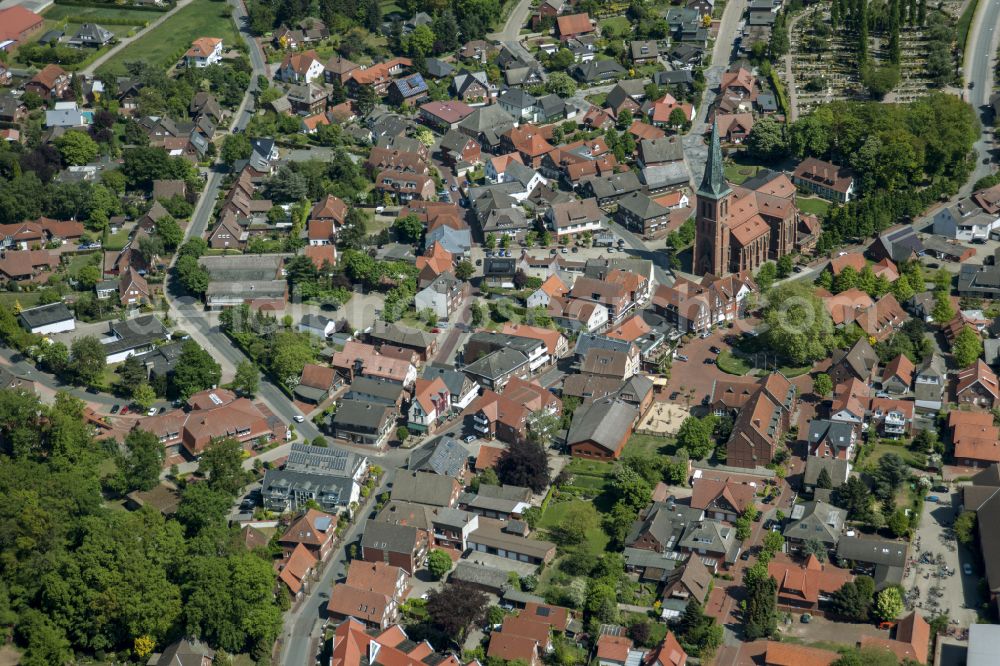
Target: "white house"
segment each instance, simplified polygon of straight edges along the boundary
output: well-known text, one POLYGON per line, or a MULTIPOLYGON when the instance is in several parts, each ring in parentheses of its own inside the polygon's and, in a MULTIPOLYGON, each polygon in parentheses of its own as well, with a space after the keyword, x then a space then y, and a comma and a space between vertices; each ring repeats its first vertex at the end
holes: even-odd
POLYGON ((75 101, 63 101, 55 103, 55 109, 45 110, 45 127, 60 127, 65 128, 82 127, 90 124, 90 115, 85 115, 75 101))
POLYGON ((962 241, 985 241, 989 239, 991 233, 1000 226, 1000 216, 988 213, 978 206, 972 198, 968 197, 959 201, 955 204, 941 209, 933 217, 933 233, 951 239, 962 241))
POLYGON ((185 63, 187 67, 197 67, 201 68, 220 63, 222 58, 223 42, 221 38, 207 37, 202 37, 193 41, 191 46, 185 54, 185 63))
POLYGON ((324 339, 336 332, 336 322, 333 320, 321 315, 311 314, 305 314, 301 319, 298 328, 299 331, 308 333, 324 339))
POLYGON ((23 327, 33 334, 47 335, 75 330, 75 319, 73 314, 64 303, 59 302, 23 310, 20 314, 20 319, 23 327))

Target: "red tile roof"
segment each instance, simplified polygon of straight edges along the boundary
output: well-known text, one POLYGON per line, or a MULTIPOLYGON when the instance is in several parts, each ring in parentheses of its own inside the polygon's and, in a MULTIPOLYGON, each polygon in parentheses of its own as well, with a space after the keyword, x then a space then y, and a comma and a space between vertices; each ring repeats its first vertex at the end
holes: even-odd
POLYGON ((766 654, 764 663, 768 666, 829 666, 841 656, 836 652, 789 643, 773 641, 768 641, 766 654))
POLYGON ((590 19, 589 14, 585 13, 576 14, 566 15, 558 17, 557 22, 558 31, 561 36, 583 34, 596 30, 590 19))

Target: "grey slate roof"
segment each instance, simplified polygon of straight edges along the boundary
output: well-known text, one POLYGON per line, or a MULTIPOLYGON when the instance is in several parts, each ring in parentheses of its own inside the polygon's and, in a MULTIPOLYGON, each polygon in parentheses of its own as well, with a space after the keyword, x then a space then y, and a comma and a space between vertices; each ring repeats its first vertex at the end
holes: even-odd
POLYGON ((831 479, 833 487, 837 487, 845 482, 850 469, 850 465, 849 461, 839 459, 814 456, 811 455, 807 457, 805 470, 803 480, 803 485, 814 486, 822 470, 826 469, 831 479))
POLYGON ((412 553, 417 543, 417 528, 406 525, 398 525, 393 523, 369 521, 365 526, 365 530, 361 540, 363 548, 370 548, 378 550, 386 550, 391 552, 404 553, 408 555, 412 553))
POLYGON ((508 572, 504 570, 486 566, 463 560, 458 562, 455 568, 449 576, 449 581, 461 581, 466 582, 497 591, 501 591, 505 589, 508 583, 508 572))
POLYGON ((829 546, 836 546, 839 540, 844 526, 845 511, 824 502, 812 501, 803 505, 803 513, 801 518, 790 520, 783 531, 784 537, 804 541, 814 539, 829 546))
POLYGON ((422 379, 428 379, 441 378, 449 392, 453 396, 460 396, 464 394, 466 385, 469 380, 462 372, 450 366, 431 364, 423 368, 422 379))
POLYGON ((370 430, 378 430, 386 417, 388 406, 350 399, 344 399, 339 402, 337 410, 331 421, 336 426, 347 429, 357 427, 370 430))
POLYGON ((433 473, 420 471, 401 472, 396 475, 391 495, 391 499, 443 507, 452 505, 451 497, 454 490, 454 478, 442 476, 433 473))
POLYGON ((645 220, 654 218, 669 214, 669 210, 641 192, 635 192, 622 197, 618 201, 618 205, 620 210, 624 209, 639 218, 645 220))
POLYGON ((19 315, 23 322, 30 328, 35 328, 73 319, 74 315, 62 301, 24 310, 19 315))
POLYGON ((578 407, 574 414, 567 438, 568 445, 584 441, 592 441, 611 450, 616 450, 623 433, 632 426, 638 414, 638 410, 632 405, 613 399, 603 399, 578 407))
POLYGON ((392 344, 411 347, 426 348, 432 344, 435 339, 433 335, 413 328, 394 323, 390 324, 382 321, 375 321, 370 335, 374 338, 392 344))
POLYGON ((530 501, 532 493, 529 488, 511 485, 501 485, 481 484, 477 493, 479 496, 504 499, 508 500, 526 502, 530 501))
POLYGON ((458 478, 462 477, 468 466, 469 453, 454 437, 447 435, 440 439, 434 447, 422 447, 412 454, 407 465, 407 469, 429 472, 439 475, 458 478))
POLYGON ((521 109, 528 109, 535 105, 536 98, 528 93, 519 88, 510 88, 498 97, 498 101, 514 108, 521 109))
POLYGON ((515 370, 528 362, 528 357, 523 353, 515 349, 507 348, 502 348, 486 355, 465 366, 464 371, 468 374, 479 377, 483 377, 490 380, 495 380, 515 370))
POLYGON ((350 386, 349 392, 345 395, 343 399, 353 400, 379 402, 383 404, 396 404, 404 387, 398 383, 383 379, 362 376, 354 379, 350 386))
POLYGON ((824 419, 813 419, 809 425, 808 439, 811 444, 815 444, 821 441, 828 441, 833 448, 840 449, 846 449, 852 443, 853 424, 841 421, 832 421, 824 419))

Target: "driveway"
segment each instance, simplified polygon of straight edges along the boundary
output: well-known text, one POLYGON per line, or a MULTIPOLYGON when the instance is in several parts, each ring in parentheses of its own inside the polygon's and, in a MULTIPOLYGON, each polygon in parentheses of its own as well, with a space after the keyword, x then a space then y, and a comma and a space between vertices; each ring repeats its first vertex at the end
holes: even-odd
MULTIPOLYGON (((976 622, 976 613, 974 609, 980 598, 978 587, 982 574, 977 571, 978 559, 972 551, 956 542, 950 527, 957 513, 954 507, 925 501, 921 521, 909 556, 915 561, 910 567, 910 573, 903 579, 903 587, 908 593, 915 588, 919 591, 916 608, 928 616, 945 612, 953 623, 960 627, 965 628, 976 622), (955 575, 937 578, 939 568, 937 564, 921 564, 918 559, 926 552, 936 563, 940 555, 945 566, 955 570, 955 575), (973 569, 973 575, 966 575, 961 571, 964 564, 969 564, 973 569), (931 593, 931 588, 937 588, 936 593, 931 593)), ((952 499, 947 493, 935 493, 944 500, 952 499)), ((956 505, 960 502, 959 494, 954 496, 956 505)))

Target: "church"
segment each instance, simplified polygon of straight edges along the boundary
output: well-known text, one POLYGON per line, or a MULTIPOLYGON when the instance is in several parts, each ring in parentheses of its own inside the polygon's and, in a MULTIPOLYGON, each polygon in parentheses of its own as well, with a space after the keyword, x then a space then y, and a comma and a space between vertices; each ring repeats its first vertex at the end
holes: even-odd
POLYGON ((705 171, 697 193, 696 228, 693 262, 693 274, 722 276, 756 270, 764 263, 798 251, 808 251, 815 243, 820 229, 816 216, 800 214, 795 204, 795 187, 787 174, 764 170, 738 186, 731 187, 725 179, 718 127, 713 123, 705 171))

